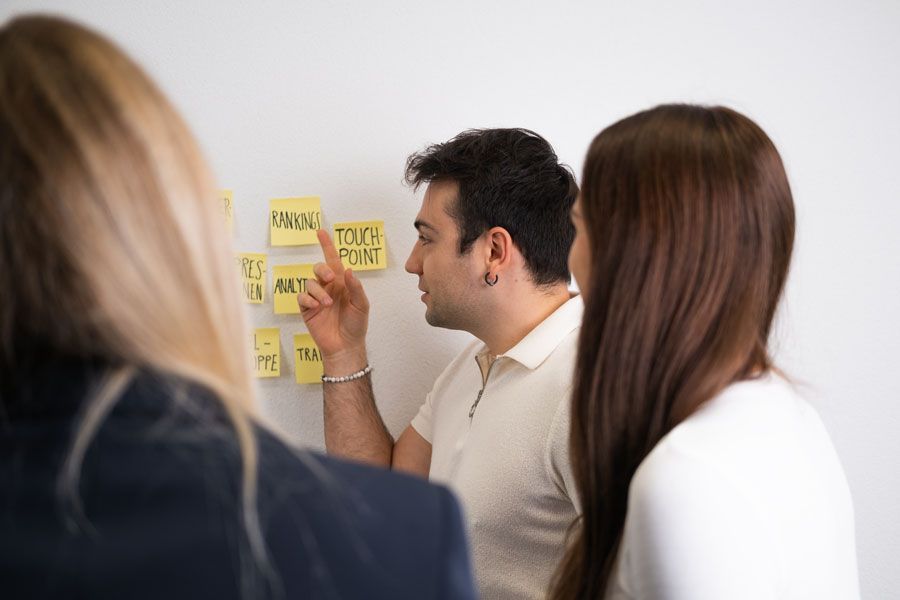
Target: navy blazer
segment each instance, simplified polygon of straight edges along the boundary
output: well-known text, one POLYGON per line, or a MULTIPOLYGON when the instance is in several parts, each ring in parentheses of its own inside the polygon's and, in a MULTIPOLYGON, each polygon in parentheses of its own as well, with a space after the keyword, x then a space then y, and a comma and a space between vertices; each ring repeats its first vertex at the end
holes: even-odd
POLYGON ((57 486, 61 464, 68 453, 81 404, 102 368, 75 361, 56 361, 14 387, 0 383, 0 581, 4 598, 349 598, 475 598, 471 568, 458 504, 447 490, 418 479, 291 448, 262 428, 255 429, 259 448, 258 515, 267 555, 254 554, 240 504, 241 464, 236 439, 217 402, 201 389, 144 372, 135 378, 103 424, 89 448, 81 470, 80 505, 62 501, 57 486))

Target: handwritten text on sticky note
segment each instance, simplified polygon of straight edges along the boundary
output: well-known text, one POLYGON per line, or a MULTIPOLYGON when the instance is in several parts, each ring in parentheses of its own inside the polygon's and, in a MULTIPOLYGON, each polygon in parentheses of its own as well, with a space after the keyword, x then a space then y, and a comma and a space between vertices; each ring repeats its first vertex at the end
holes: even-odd
POLYGON ((334 224, 334 242, 343 265, 356 271, 382 269, 386 269, 386 248, 383 221, 367 221, 363 222, 351 222, 334 224))
POLYGON ((254 376, 260 378, 280 376, 280 334, 278 328, 262 328, 254 330, 251 341, 252 347, 252 365, 254 376))
POLYGON ((296 381, 301 384, 316 383, 321 383, 321 376, 324 374, 321 354, 318 348, 309 334, 296 334, 294 337, 294 350, 296 381))
POLYGON ((306 283, 308 279, 314 278, 313 264, 294 264, 292 265, 281 265, 273 266, 272 273, 274 310, 275 314, 296 314, 300 312, 296 296, 300 293, 306 291, 306 283))
POLYGON ((272 246, 287 246, 313 244, 317 243, 316 231, 321 228, 322 220, 321 204, 319 197, 293 198, 274 199, 270 201, 269 219, 271 242, 272 246))
POLYGON ((233 194, 232 190, 219 190, 219 196, 220 206, 223 213, 228 231, 233 231, 234 227, 234 215, 233 194))
POLYGON ((237 265, 241 273, 242 285, 245 301, 249 303, 259 304, 263 303, 266 279, 266 255, 254 253, 242 253, 235 256, 237 265))

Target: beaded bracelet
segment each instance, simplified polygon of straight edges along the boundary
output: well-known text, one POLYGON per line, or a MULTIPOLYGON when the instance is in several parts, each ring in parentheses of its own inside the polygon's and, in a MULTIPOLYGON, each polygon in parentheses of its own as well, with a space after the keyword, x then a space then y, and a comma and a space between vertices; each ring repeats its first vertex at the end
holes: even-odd
POLYGON ((336 377, 324 375, 321 376, 321 381, 325 383, 340 383, 347 382, 362 378, 371 372, 373 368, 367 364, 365 368, 349 375, 336 377))

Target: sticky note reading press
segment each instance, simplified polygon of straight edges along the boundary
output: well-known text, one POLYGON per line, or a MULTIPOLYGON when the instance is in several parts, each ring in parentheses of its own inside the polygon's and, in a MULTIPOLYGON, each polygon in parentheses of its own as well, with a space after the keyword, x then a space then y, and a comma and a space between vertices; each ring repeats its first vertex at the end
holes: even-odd
POLYGON ((275 377, 280 377, 280 333, 278 328, 255 329, 252 338, 252 362, 254 376, 258 378, 275 377))
POLYGON ((322 218, 321 206, 319 197, 304 197, 300 198, 292 198, 274 199, 270 201, 270 229, 271 245, 276 246, 288 246, 314 244, 318 242, 316 235, 316 231, 321 228, 322 218))
POLYGON ((243 294, 244 292, 245 301, 249 303, 259 304, 263 303, 266 278, 266 255, 254 253, 243 253, 236 255, 236 263, 241 272, 243 294))
POLYGON ((234 227, 234 217, 233 194, 232 190, 219 190, 219 200, 221 204, 221 209, 223 213, 228 231, 233 231, 234 227))
POLYGON ((306 291, 306 283, 308 279, 314 278, 313 264, 274 265, 272 271, 274 310, 275 314, 296 314, 300 313, 297 297, 299 293, 306 291))
POLYGON ((381 269, 386 269, 386 251, 383 221, 368 221, 364 222, 351 222, 334 224, 334 242, 344 266, 357 271, 381 269))
POLYGON ((316 383, 321 383, 321 377, 324 373, 321 354, 318 348, 309 334, 296 334, 294 337, 294 349, 296 381, 301 384, 316 383))

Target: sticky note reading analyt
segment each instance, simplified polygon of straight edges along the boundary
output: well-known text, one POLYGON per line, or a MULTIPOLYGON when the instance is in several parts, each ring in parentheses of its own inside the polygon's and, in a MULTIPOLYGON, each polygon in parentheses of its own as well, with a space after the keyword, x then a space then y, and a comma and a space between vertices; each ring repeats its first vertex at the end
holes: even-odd
POLYGON ((264 295, 266 279, 266 255, 254 253, 242 253, 235 256, 237 265, 241 273, 243 294, 246 302, 256 304, 260 304, 264 302, 264 295))
POLYGON ((233 194, 232 190, 219 190, 219 200, 221 205, 221 209, 223 213, 228 231, 233 231, 234 227, 234 215, 233 194))
POLYGON ((334 224, 334 242, 343 265, 356 271, 383 269, 387 268, 386 257, 386 248, 383 221, 367 221, 363 222, 351 222, 334 224))
POLYGON ((278 328, 262 328, 254 330, 251 341, 252 345, 252 365, 254 376, 258 378, 280 377, 280 333, 278 328))
POLYGON ((301 384, 321 383, 321 377, 324 373, 321 354, 318 348, 309 334, 296 334, 294 337, 294 349, 296 381, 301 384))
POLYGON ((270 208, 269 217, 271 244, 275 246, 288 246, 314 244, 318 242, 316 235, 316 231, 321 228, 322 220, 320 197, 302 197, 293 198, 274 199, 270 201, 270 208))
POLYGON ((272 273, 274 310, 275 314, 299 314, 300 310, 297 300, 297 294, 306 291, 306 283, 308 279, 314 278, 313 264, 294 264, 292 265, 281 265, 273 266, 272 273))

